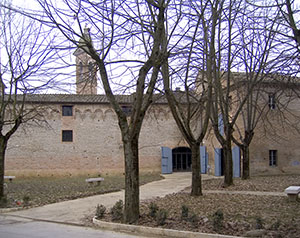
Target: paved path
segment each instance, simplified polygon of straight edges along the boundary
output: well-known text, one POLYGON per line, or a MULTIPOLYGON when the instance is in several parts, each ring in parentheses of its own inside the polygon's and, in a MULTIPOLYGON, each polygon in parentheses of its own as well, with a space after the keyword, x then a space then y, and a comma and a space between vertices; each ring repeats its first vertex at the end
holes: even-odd
MULTIPOLYGON (((111 193, 73 200, 56 203, 30 209, 12 212, 7 214, 29 218, 50 221, 82 225, 84 223, 85 217, 94 213, 97 205, 102 204, 108 209, 114 205, 120 199, 124 200, 124 189, 122 191, 111 193)), ((165 179, 146 184, 140 187, 140 199, 143 200, 151 199, 157 197, 163 197, 168 194, 176 193, 191 185, 191 173, 175 173, 168 175, 164 175, 165 179)), ((210 179, 214 176, 204 175, 203 174, 202 179, 210 179)))

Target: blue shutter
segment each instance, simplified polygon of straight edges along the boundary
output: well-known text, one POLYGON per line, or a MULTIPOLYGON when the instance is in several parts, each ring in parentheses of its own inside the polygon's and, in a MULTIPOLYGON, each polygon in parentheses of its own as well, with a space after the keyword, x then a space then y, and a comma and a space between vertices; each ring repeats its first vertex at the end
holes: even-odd
POLYGON ((200 146, 200 158, 201 172, 202 174, 206 174, 207 172, 207 158, 206 147, 204 146, 200 146))
POLYGON ((221 148, 215 148, 215 176, 221 176, 221 158, 222 154, 221 156, 222 151, 221 148))
POLYGON ((172 173, 172 150, 170 148, 166 147, 161 147, 161 153, 162 157, 161 162, 162 170, 162 174, 167 174, 172 173))
POLYGON ((219 132, 223 137, 224 133, 224 125, 223 118, 222 114, 219 114, 218 119, 218 128, 219 132))
POLYGON ((240 177, 241 175, 240 158, 240 150, 238 146, 234 146, 236 147, 233 147, 232 151, 233 167, 233 177, 240 177))

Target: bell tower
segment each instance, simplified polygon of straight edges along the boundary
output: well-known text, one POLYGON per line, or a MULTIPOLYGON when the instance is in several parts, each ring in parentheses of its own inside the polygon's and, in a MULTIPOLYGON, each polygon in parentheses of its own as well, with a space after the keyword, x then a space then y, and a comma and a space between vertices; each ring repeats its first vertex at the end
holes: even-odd
POLYGON ((87 49, 86 46, 86 41, 90 41, 91 42, 90 30, 89 28, 85 28, 83 37, 79 41, 79 45, 78 47, 73 54, 76 58, 76 94, 93 95, 97 94, 97 68, 94 60, 86 53, 85 49, 87 49))

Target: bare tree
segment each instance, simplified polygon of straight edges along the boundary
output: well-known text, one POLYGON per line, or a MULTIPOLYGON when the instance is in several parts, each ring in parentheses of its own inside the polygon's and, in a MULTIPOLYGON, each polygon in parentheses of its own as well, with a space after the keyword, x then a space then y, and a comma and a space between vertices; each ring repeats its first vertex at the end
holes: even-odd
POLYGON ((94 60, 97 66, 105 93, 111 105, 117 116, 122 138, 124 152, 125 172, 125 198, 124 223, 135 223, 139 217, 139 161, 138 148, 139 136, 146 111, 152 101, 152 96, 161 65, 165 57, 161 49, 162 43, 162 36, 165 30, 165 13, 168 2, 163 0, 157 1, 104 1, 100 3, 86 0, 78 1, 63 0, 57 5, 51 1, 43 1, 37 0, 43 10, 44 15, 40 17, 40 21, 59 30, 67 41, 62 44, 67 45, 69 41, 76 47, 80 48, 94 60), (132 93, 131 111, 130 115, 123 111, 116 94, 121 93, 132 93), (87 27, 91 29, 88 35, 84 32, 87 27))
POLYGON ((209 43, 198 39, 208 39, 213 42, 214 34, 206 28, 207 21, 212 21, 214 16, 207 13, 214 5, 207 2, 200 1, 196 4, 190 1, 184 5, 182 14, 185 16, 183 21, 188 23, 179 31, 187 34, 181 35, 183 43, 177 44, 171 53, 170 62, 166 62, 162 67, 162 71, 164 83, 164 89, 171 111, 179 129, 192 150, 192 183, 191 196, 197 196, 202 195, 201 175, 200 154, 200 146, 208 127, 210 115, 212 88, 211 79, 211 75, 207 74, 210 70, 209 55, 213 49, 211 48, 209 43), (177 86, 182 86, 184 90, 182 92, 174 91, 171 87, 172 84, 177 86))
POLYGON ((217 24, 215 25, 216 39, 215 43, 216 45, 216 55, 214 59, 213 82, 213 94, 211 120, 212 126, 216 137, 222 147, 224 155, 224 186, 229 186, 233 184, 232 155, 231 149, 232 141, 233 126, 237 118, 232 118, 231 112, 231 101, 232 85, 234 84, 231 70, 235 67, 235 59, 240 46, 237 43, 238 31, 236 27, 239 17, 241 17, 242 9, 242 1, 220 1, 216 9, 217 19, 217 24))
POLYGON ((276 33, 279 27, 276 21, 268 21, 266 16, 272 15, 274 20, 278 18, 278 11, 271 11, 271 9, 262 9, 250 6, 244 10, 246 14, 242 17, 239 26, 240 36, 240 40, 242 47, 238 57, 241 64, 238 66, 243 69, 243 73, 236 74, 239 81, 236 84, 237 90, 234 97, 232 97, 232 104, 237 108, 242 102, 244 104, 240 112, 237 112, 242 119, 242 123, 238 123, 234 125, 237 132, 236 137, 233 135, 234 142, 238 145, 242 152, 243 166, 242 178, 247 180, 250 176, 250 153, 249 148, 254 135, 255 129, 264 111, 268 108, 266 104, 261 104, 261 96, 264 86, 263 82, 269 78, 268 75, 275 69, 279 61, 281 54, 276 53, 278 46, 275 41, 276 37, 276 33))
MULTIPOLYGON (((298 67, 294 67, 295 56, 297 59, 294 43, 290 42, 289 28, 286 23, 291 20, 295 23, 293 18, 288 17, 289 14, 283 12, 283 7, 286 6, 291 14, 291 8, 290 1, 285 1, 281 3, 277 1, 270 2, 263 5, 258 1, 255 2, 245 1, 248 6, 246 13, 239 24, 240 33, 240 42, 242 42, 242 47, 238 58, 241 64, 239 65, 244 71, 240 76, 240 80, 239 93, 236 93, 234 104, 239 104, 245 99, 245 104, 242 109, 240 115, 241 119, 240 128, 235 123, 235 131, 237 132, 233 137, 234 142, 240 147, 243 157, 243 169, 242 178, 247 180, 250 176, 250 153, 249 148, 254 135, 256 126, 262 121, 268 121, 266 116, 270 110, 270 105, 268 105, 268 99, 264 100, 264 94, 275 97, 275 94, 267 93, 270 86, 275 84, 282 85, 282 83, 288 84, 292 77, 287 75, 294 74, 298 67)), ((288 109, 286 104, 283 111, 282 115, 288 113, 288 109)), ((277 91, 284 90, 285 86, 277 88, 277 91)), ((280 93, 279 92, 274 100, 278 101, 280 93)))
POLYGON ((259 8, 271 10, 280 12, 281 18, 275 19, 271 17, 265 16, 265 19, 272 22, 277 21, 282 27, 278 33, 281 37, 289 40, 290 41, 289 45, 292 45, 299 50, 300 40, 299 17, 299 6, 297 1, 293 0, 269 0, 271 1, 259 0, 255 1, 251 0, 246 0, 247 3, 255 8, 259 8), (296 43, 296 45, 291 43, 292 42, 296 43))
MULTIPOLYGON (((291 29, 293 36, 292 38, 294 39, 298 46, 299 48, 300 44, 300 30, 299 26, 296 25, 300 24, 296 21, 296 17, 295 17, 299 12, 296 7, 292 7, 297 4, 296 1, 292 0, 293 1, 287 0, 282 0, 284 1, 276 0, 275 2, 276 5, 280 11, 284 20, 283 22, 291 29)), ((272 6, 273 5, 269 6, 272 7, 272 6)))
POLYGON ((45 31, 42 25, 26 18, 15 12, 9 11, 9 3, 4 2, 0 2, 1 6, 0 13, 1 22, 0 39, 0 197, 1 199, 4 195, 5 154, 8 142, 12 135, 17 131, 21 124, 31 121, 41 119, 40 114, 41 109, 39 105, 31 106, 26 104, 27 95, 49 88, 54 87, 55 83, 54 80, 55 76, 47 65, 53 63, 55 55, 51 47, 52 41, 51 31, 45 31))

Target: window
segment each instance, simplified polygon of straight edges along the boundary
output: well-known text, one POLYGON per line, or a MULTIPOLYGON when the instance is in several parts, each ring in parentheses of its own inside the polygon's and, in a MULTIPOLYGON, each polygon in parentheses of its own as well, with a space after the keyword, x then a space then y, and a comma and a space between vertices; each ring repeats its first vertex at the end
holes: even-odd
POLYGON ((272 110, 274 110, 276 106, 275 95, 276 94, 269 94, 269 108, 272 110))
POLYGON ((65 142, 72 142, 73 140, 73 131, 71 130, 63 130, 62 133, 62 141, 65 142))
POLYGON ((72 116, 73 114, 73 106, 62 106, 62 116, 72 116))
POLYGON ((79 77, 81 83, 83 79, 83 66, 82 62, 80 62, 79 67, 79 77))
POLYGON ((89 67, 89 80, 93 80, 93 69, 94 67, 92 62, 89 62, 88 69, 89 67))
POLYGON ((124 105, 120 107, 122 108, 122 110, 125 114, 127 117, 131 115, 132 111, 132 106, 130 105, 124 105))
POLYGON ((218 119, 218 128, 219 132, 223 137, 224 135, 224 128, 223 115, 221 114, 219 114, 218 119))
POLYGON ((269 166, 277 166, 277 150, 269 150, 269 166))

